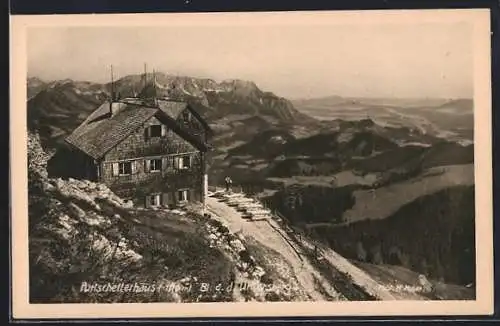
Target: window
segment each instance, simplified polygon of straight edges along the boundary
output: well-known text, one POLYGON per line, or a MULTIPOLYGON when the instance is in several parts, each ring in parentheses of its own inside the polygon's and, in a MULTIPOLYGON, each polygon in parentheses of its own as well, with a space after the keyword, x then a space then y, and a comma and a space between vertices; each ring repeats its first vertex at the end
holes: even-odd
POLYGON ((162 126, 160 125, 153 125, 151 126, 150 127, 150 137, 161 137, 162 135, 162 126))
POLYGON ((129 161, 125 162, 116 162, 111 164, 112 168, 112 175, 115 176, 123 176, 133 174, 135 174, 137 170, 136 167, 136 161, 129 161))
POLYGON ((118 171, 119 175, 128 175, 132 173, 132 162, 123 162, 118 164, 118 171))
POLYGON ((183 111, 182 116, 184 121, 189 121, 191 117, 191 114, 187 109, 183 111))
POLYGON ((191 157, 190 155, 186 155, 179 158, 179 169, 187 169, 191 167, 191 157))
POLYGON ((160 200, 161 197, 160 194, 157 194, 149 196, 148 201, 149 199, 149 205, 154 207, 159 206, 161 205, 160 200))
POLYGON ((179 191, 178 192, 178 200, 179 202, 183 202, 188 201, 188 190, 181 190, 179 191))
POLYGON ((162 169, 162 160, 160 159, 153 159, 151 160, 150 161, 150 172, 160 172, 162 169))
POLYGON ((151 138, 153 138, 162 137, 166 135, 166 126, 160 124, 158 125, 152 125, 144 129, 145 135, 145 139, 148 140, 151 138))

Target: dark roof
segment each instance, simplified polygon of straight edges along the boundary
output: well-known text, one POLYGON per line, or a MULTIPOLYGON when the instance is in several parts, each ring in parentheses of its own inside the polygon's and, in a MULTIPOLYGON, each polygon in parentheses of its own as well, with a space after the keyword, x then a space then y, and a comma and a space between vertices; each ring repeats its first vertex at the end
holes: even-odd
POLYGON ((212 129, 206 121, 194 107, 193 109, 193 103, 192 103, 188 105, 188 109, 195 115, 198 120, 199 121, 201 122, 207 133, 207 137, 211 138, 212 137, 214 133, 212 129))
POLYGON ((171 90, 154 81, 146 84, 139 93, 138 97, 144 101, 152 103, 150 104, 156 103, 163 112, 176 121, 181 112, 188 108, 197 118, 203 125, 207 132, 207 136, 211 137, 213 135, 213 131, 206 121, 203 118, 193 107, 192 103, 189 104, 185 101, 172 98, 170 92, 171 90))
POLYGON ((163 110, 158 110, 156 117, 163 123, 172 129, 173 131, 196 147, 199 151, 205 151, 208 149, 207 144, 202 141, 197 137, 193 135, 183 128, 174 120, 169 116, 162 111, 163 110))
POLYGON ((131 101, 127 100, 127 102, 113 102, 113 108, 114 114, 111 116, 110 102, 106 102, 89 115, 89 117, 66 138, 66 142, 74 146, 94 159, 100 159, 110 150, 138 128, 149 119, 155 115, 182 137, 194 145, 201 150, 206 149, 206 145, 201 142, 177 125, 175 121, 180 113, 189 105, 184 102, 168 101, 164 100, 158 101, 158 107, 148 106, 142 105, 140 101, 131 101))
POLYGON ((171 118, 175 120, 177 119, 182 111, 188 107, 188 105, 186 102, 172 101, 162 99, 158 99, 157 102, 160 109, 171 118))
POLYGON ((159 110, 156 108, 141 107, 135 104, 113 103, 114 107, 118 111, 113 115, 109 115, 109 109, 110 103, 106 102, 96 110, 76 129, 66 139, 66 141, 90 156, 97 159, 101 157, 155 114, 159 110))

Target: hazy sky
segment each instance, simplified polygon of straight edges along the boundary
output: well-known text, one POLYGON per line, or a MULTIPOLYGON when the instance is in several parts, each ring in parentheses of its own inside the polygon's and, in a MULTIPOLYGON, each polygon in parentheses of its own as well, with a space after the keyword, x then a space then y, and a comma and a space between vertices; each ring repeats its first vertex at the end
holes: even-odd
POLYGON ((28 36, 28 74, 49 80, 66 78, 102 82, 109 81, 109 65, 113 64, 117 77, 142 72, 144 61, 151 68, 168 73, 219 80, 234 78, 253 80, 260 88, 288 98, 318 97, 332 95, 386 97, 472 97, 473 67, 472 28, 465 23, 441 24, 348 25, 288 26, 209 26, 205 27, 173 26, 129 28, 125 27, 48 27, 31 29, 28 36))

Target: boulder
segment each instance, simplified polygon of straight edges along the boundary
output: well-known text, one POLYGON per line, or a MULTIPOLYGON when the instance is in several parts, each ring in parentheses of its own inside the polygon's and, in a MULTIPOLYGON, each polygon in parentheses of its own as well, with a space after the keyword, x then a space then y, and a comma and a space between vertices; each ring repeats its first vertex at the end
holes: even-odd
POLYGON ((431 292, 433 289, 433 284, 427 279, 425 275, 421 274, 420 274, 418 278, 418 281, 419 283, 422 288, 423 292, 431 292))
POLYGON ((44 182, 43 185, 45 191, 51 191, 57 188, 51 183, 49 182, 44 182))
POLYGON ((133 208, 134 206, 134 204, 132 200, 128 200, 123 203, 123 207, 128 208, 133 208))
POLYGON ((75 204, 71 202, 70 204, 69 202, 68 208, 72 214, 73 215, 79 218, 84 218, 86 214, 85 215, 85 211, 80 208, 80 207, 75 204))
POLYGON ((266 273, 263 269, 262 267, 258 266, 256 268, 255 266, 253 273, 252 271, 252 276, 257 279, 259 279, 265 275, 266 273))
POLYGON ((97 197, 103 199, 107 199, 109 196, 110 195, 106 192, 100 191, 97 195, 97 197))
POLYGON ((230 241, 230 243, 231 247, 238 252, 245 251, 246 249, 241 240, 237 239, 230 241))

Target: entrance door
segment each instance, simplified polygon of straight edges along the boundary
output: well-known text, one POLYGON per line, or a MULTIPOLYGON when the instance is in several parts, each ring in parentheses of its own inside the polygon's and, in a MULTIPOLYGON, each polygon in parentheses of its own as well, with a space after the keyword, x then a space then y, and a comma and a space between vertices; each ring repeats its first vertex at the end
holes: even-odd
POLYGON ((146 196, 146 207, 157 207, 161 205, 161 195, 159 194, 154 194, 152 195, 146 196))

